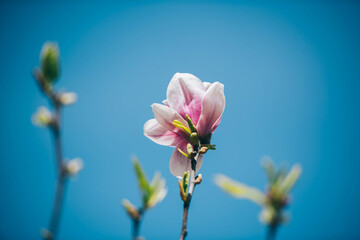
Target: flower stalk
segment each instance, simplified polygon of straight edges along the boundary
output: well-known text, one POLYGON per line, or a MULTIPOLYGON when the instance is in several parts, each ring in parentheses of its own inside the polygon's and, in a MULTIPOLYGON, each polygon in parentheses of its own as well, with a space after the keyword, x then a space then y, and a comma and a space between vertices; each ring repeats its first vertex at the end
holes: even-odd
POLYGON ((196 156, 191 159, 190 158, 191 163, 190 180, 189 191, 184 202, 183 213, 182 227, 181 231, 180 240, 184 240, 186 238, 187 234, 187 225, 188 213, 191 201, 196 184, 195 175, 196 164, 196 160, 198 157, 200 153, 198 150, 196 156))
MULTIPOLYGON (((195 179, 197 161, 202 153, 201 148, 202 150, 201 144, 198 138, 197 137, 197 131, 195 127, 194 129, 192 122, 188 116, 187 115, 187 119, 192 132, 197 140, 193 146, 189 143, 187 148, 188 150, 188 156, 191 166, 191 168, 189 176, 189 188, 188 193, 186 197, 187 198, 182 200, 184 201, 183 212, 182 227, 180 236, 180 240, 184 240, 186 238, 187 234, 187 227, 188 213, 193 194, 196 185, 201 183, 202 178, 200 173, 195 179), (199 181, 196 180, 199 178, 199 181)), ((182 192, 185 190, 181 188, 182 192)), ((184 178, 186 174, 185 172, 184 176, 184 178)))
POLYGON ((155 118, 147 121, 144 126, 144 135, 156 143, 162 145, 176 147, 170 159, 169 168, 172 175, 179 178, 183 177, 183 183, 179 182, 180 192, 180 196, 184 203, 181 235, 180 240, 185 239, 187 234, 187 225, 188 213, 195 186, 201 182, 201 174, 196 178, 195 176, 202 166, 203 160, 203 155, 209 150, 215 150, 215 145, 210 144, 211 137, 221 121, 225 106, 224 85, 218 82, 213 83, 203 82, 194 75, 187 73, 176 73, 171 80, 167 89, 167 99, 163 101, 163 105, 155 103, 151 105, 155 118))

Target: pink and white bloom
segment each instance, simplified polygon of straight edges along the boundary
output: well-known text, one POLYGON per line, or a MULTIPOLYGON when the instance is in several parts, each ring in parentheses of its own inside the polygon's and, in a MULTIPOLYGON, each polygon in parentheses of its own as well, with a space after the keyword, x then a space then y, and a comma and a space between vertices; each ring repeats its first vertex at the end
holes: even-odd
MULTIPOLYGON (((185 126, 189 128, 188 124, 186 120, 186 115, 188 115, 197 129, 201 144, 210 144, 210 139, 212 134, 220 123, 225 106, 224 85, 218 82, 213 83, 203 82, 194 75, 187 73, 176 73, 171 80, 167 89, 167 99, 163 101, 164 105, 156 103, 151 105, 155 118, 147 121, 144 126, 144 135, 156 143, 163 145, 176 147, 171 157, 169 166, 171 173, 175 176, 183 176, 184 172, 190 170, 190 160, 181 154, 178 150, 179 147, 183 152, 187 152, 186 149, 187 145, 190 141, 189 134, 173 125, 174 120, 178 120, 185 126)), ((200 155, 197 160, 196 173, 200 170, 204 156, 200 155)))

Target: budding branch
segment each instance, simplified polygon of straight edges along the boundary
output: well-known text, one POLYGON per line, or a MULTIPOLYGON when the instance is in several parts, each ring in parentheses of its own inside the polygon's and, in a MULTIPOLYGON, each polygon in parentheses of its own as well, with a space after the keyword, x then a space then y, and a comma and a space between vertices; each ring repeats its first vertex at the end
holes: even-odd
POLYGON ((184 201, 184 207, 182 224, 182 228, 180 238, 180 240, 184 240, 186 238, 187 234, 187 224, 188 212, 190 205, 194 189, 195 189, 196 183, 195 176, 197 160, 200 154, 200 151, 198 146, 193 146, 196 147, 195 152, 196 150, 196 155, 191 157, 190 159, 191 163, 190 180, 190 184, 188 193, 186 201, 184 201))
POLYGON ((54 110, 50 127, 54 138, 55 158, 57 170, 57 179, 54 202, 51 216, 48 229, 47 228, 48 233, 43 234, 43 238, 47 240, 52 240, 56 238, 60 221, 61 216, 61 212, 63 204, 65 189, 66 189, 67 177, 66 164, 64 160, 63 155, 61 135, 61 108, 62 106, 56 93, 46 85, 46 82, 39 70, 34 70, 34 77, 41 91, 49 100, 53 106, 54 110))

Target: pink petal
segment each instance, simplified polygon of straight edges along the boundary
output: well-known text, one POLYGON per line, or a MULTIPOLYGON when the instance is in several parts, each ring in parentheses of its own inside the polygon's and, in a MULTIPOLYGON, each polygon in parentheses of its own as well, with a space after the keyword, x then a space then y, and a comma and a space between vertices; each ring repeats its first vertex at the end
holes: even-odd
POLYGON ((168 146, 176 146, 181 140, 182 142, 182 138, 178 135, 177 134, 167 130, 158 123, 156 119, 149 119, 144 125, 144 135, 150 139, 151 140, 158 144, 168 146))
POLYGON ((206 90, 204 84, 195 76, 191 74, 185 73, 176 73, 173 77, 168 86, 167 93, 167 99, 170 107, 174 109, 184 118, 187 113, 192 120, 196 124, 200 116, 201 112, 201 104, 203 96, 206 90))
MULTIPOLYGON (((183 176, 184 172, 192 170, 191 169, 190 159, 189 159, 181 154, 178 150, 179 147, 182 151, 186 152, 186 147, 188 142, 184 140, 185 141, 180 142, 176 148, 175 149, 171 157, 169 165, 170 171, 174 176, 181 177, 183 176)), ((197 162, 196 171, 197 173, 200 169, 203 161, 203 157, 204 156, 200 155, 197 162)))
POLYGON ((212 127, 211 133, 212 132, 213 133, 216 129, 220 123, 222 119, 222 115, 214 124, 212 127))
POLYGON ((197 127, 200 136, 204 137, 212 133, 220 122, 221 120, 222 114, 225 108, 224 85, 218 82, 215 82, 209 87, 205 94, 203 99, 202 106, 201 115, 197 127))
POLYGON ((155 118, 161 126, 168 130, 176 133, 180 129, 176 128, 173 124, 173 121, 176 120, 180 121, 184 126, 188 126, 187 122, 173 109, 164 105, 163 105, 155 103, 151 105, 153 106, 152 107, 155 118))

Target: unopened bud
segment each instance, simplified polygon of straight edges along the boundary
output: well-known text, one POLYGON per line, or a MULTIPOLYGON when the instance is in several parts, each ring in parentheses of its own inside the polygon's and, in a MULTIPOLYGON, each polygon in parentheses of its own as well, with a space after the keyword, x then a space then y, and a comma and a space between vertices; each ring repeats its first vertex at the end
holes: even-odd
POLYGON ((185 192, 183 188, 182 183, 179 179, 178 181, 180 192, 181 199, 185 202, 187 201, 187 198, 185 192))
POLYGON ((32 120, 33 124, 42 127, 46 127, 50 125, 52 121, 52 115, 51 113, 46 107, 42 106, 38 108, 37 112, 32 115, 32 120))
POLYGON ((57 43, 47 42, 43 45, 41 52, 40 60, 41 64, 41 69, 45 79, 47 82, 52 83, 59 77, 60 70, 59 63, 59 51, 57 43))
POLYGON ((84 165, 82 159, 78 158, 76 158, 71 160, 67 163, 66 168, 67 173, 71 176, 75 176, 76 175, 80 172, 84 165))
POLYGON ((138 220, 140 217, 140 215, 137 209, 129 200, 125 199, 123 199, 122 204, 125 209, 130 217, 135 220, 138 220))
POLYGON ((196 177, 195 182, 195 184, 200 184, 202 181, 202 174, 200 174, 196 177))
POLYGON ((200 152, 201 154, 205 154, 208 150, 208 148, 206 147, 201 147, 200 152))
POLYGON ((198 145, 199 143, 199 139, 197 133, 193 132, 194 133, 191 133, 190 137, 190 141, 192 145, 198 145))
POLYGON ((189 142, 187 145, 187 152, 189 156, 193 151, 193 148, 191 144, 189 142))
POLYGON ((65 105, 69 105, 75 103, 77 99, 77 94, 72 92, 66 92, 59 94, 59 100, 61 104, 65 105))

